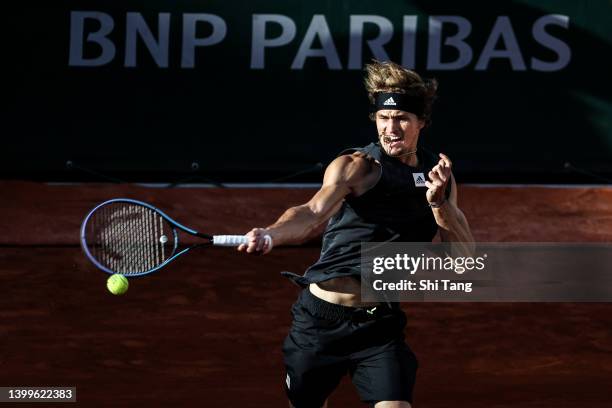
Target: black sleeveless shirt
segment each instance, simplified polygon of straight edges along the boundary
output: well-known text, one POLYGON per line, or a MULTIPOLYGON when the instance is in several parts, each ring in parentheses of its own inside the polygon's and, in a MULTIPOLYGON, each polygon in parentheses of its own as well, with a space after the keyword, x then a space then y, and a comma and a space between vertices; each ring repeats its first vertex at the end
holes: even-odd
MULTIPOLYGON (((371 189, 358 197, 350 196, 346 197, 341 208, 329 221, 323 236, 321 255, 318 261, 314 264, 301 276, 288 272, 280 273, 302 286, 339 277, 353 276, 359 280, 361 259, 361 242, 431 242, 438 230, 433 213, 426 199, 426 188, 424 183, 429 172, 438 162, 439 158, 420 147, 417 153, 419 165, 415 167, 409 166, 386 154, 379 143, 373 143, 365 147, 345 150, 340 155, 361 151, 375 158, 381 165, 380 179, 371 189)), ((450 192, 450 182, 446 191, 447 198, 450 192)))

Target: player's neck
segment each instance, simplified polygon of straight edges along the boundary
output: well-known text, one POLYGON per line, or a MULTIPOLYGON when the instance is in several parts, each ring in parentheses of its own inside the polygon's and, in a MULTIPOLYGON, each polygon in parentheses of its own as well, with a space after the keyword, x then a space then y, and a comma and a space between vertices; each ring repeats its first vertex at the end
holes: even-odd
POLYGON ((399 158, 399 159, 402 163, 412 167, 418 167, 419 162, 417 157, 415 156, 413 156, 409 158, 399 158))
POLYGON ((417 167, 419 163, 418 157, 417 154, 417 149, 415 148, 411 150, 395 157, 397 159, 404 164, 405 164, 412 167, 417 167))

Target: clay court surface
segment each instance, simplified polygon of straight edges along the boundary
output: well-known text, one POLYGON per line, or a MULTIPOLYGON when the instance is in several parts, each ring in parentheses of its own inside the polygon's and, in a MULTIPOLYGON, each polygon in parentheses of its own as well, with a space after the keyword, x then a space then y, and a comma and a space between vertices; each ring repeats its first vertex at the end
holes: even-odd
MULTIPOLYGON (((278 274, 281 270, 302 271, 318 257, 317 242, 304 247, 277 248, 269 256, 246 256, 228 248, 192 252, 158 273, 130 281, 130 291, 123 297, 110 296, 105 287, 107 275, 88 264, 77 243, 81 219, 97 202, 116 197, 129 197, 152 203, 186 226, 214 233, 245 233, 252 227, 269 225, 286 207, 307 201, 313 189, 223 189, 189 188, 168 189, 100 184, 55 186, 17 182, 2 182, 0 233, 0 386, 76 386, 79 406, 285 407, 281 345, 290 323, 289 309, 299 289, 278 274)), ((488 407, 609 407, 612 384, 612 303, 403 303, 409 319, 406 335, 420 362, 414 407, 488 407)), ((478 242, 612 241, 612 188, 540 188, 460 186, 459 200, 478 242)), ((363 407, 348 380, 331 397, 330 407, 363 407)))

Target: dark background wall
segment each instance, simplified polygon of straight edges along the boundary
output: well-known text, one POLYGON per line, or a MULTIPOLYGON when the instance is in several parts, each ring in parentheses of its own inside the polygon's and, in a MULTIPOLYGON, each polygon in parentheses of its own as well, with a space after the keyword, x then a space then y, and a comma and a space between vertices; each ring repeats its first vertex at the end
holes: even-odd
POLYGON ((611 3, 607 1, 508 1, 484 2, 424 1, 243 1, 137 1, 109 2, 89 0, 54 2, 18 2, 16 13, 8 19, 9 43, 4 62, 10 73, 5 78, 10 103, 3 111, 3 159, 0 163, 0 177, 48 180, 96 179, 84 173, 66 169, 66 161, 126 180, 175 180, 187 175, 204 180, 268 182, 310 168, 294 181, 320 181, 320 163, 327 164, 343 147, 367 144, 375 138, 375 128, 367 118, 368 102, 362 85, 363 65, 373 57, 388 58, 414 68, 425 77, 436 77, 441 85, 432 125, 421 139, 431 149, 447 152, 454 160, 459 181, 498 182, 580 182, 597 180, 563 168, 566 162, 589 172, 612 177, 612 87, 609 77, 612 67, 611 3), (257 64, 257 25, 263 15, 281 15, 285 25, 269 22, 262 34, 268 40, 287 35, 286 44, 263 49, 263 61, 257 64), (218 43, 183 52, 190 38, 185 19, 191 14, 213 14, 196 24, 193 38, 210 39, 219 34, 218 43), (368 42, 387 35, 390 39, 382 45, 385 53, 373 52, 368 42), (327 57, 311 56, 299 63, 300 50, 327 50, 327 57), (361 32, 355 22, 361 15, 384 24, 366 23, 361 32), (108 30, 103 47, 94 37, 106 26, 108 30), (434 19, 447 20, 451 16, 436 35, 434 19), (416 22, 416 32, 404 27, 404 19, 416 22), (128 29, 128 22, 141 25, 139 33, 128 29), (191 171, 192 162, 200 164, 196 174, 191 171), (440 57, 432 50, 439 43, 440 57))

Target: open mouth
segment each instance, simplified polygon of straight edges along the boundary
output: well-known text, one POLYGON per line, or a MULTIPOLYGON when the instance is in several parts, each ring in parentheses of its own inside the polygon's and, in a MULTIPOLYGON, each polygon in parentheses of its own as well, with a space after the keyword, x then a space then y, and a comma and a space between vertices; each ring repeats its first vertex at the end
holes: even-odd
POLYGON ((399 144, 403 139, 402 137, 398 136, 383 136, 383 138, 384 142, 392 147, 393 147, 399 144))

